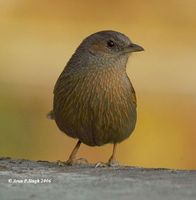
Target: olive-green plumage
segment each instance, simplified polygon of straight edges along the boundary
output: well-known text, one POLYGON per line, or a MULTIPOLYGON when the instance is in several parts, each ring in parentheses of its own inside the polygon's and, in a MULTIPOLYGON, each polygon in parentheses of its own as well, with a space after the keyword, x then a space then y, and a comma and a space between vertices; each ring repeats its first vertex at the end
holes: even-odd
POLYGON ((70 60, 58 79, 54 90, 53 115, 59 129, 71 137, 79 139, 81 142, 91 146, 99 146, 108 143, 118 143, 129 137, 134 129, 136 122, 136 96, 132 85, 126 73, 126 66, 129 55, 131 52, 144 50, 143 48, 134 44, 124 35, 120 33, 112 31, 103 31, 94 34, 85 39, 80 45, 70 60))

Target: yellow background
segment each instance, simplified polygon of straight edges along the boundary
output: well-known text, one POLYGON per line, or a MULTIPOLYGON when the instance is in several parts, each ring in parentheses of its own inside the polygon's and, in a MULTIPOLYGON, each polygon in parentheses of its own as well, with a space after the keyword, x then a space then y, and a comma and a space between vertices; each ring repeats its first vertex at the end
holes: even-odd
MULTIPOLYGON (((196 1, 192 0, 115 0, 111 1, 101 0, 93 0, 73 1, 59 0, 55 1, 49 0, 0 0, 0 156, 8 156, 19 158, 50 160, 66 160, 76 141, 61 133, 57 128, 54 122, 46 119, 45 115, 52 107, 53 87, 58 76, 79 43, 88 35, 94 32, 107 29, 117 30, 124 33, 130 37, 132 41, 141 45, 145 48, 145 52, 132 55, 129 60, 127 70, 137 92, 138 106, 138 120, 136 129, 131 137, 119 145, 117 155, 121 164, 148 167, 166 167, 184 169, 196 169, 196 88, 196 1)), ((90 162, 105 161, 109 158, 112 149, 111 145, 93 148, 82 145, 78 157, 86 157, 90 162)))

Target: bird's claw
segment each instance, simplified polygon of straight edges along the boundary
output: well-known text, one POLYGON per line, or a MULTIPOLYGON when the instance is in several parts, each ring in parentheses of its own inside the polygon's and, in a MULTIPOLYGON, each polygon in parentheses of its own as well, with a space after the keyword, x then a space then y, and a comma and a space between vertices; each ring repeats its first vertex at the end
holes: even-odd
POLYGON ((56 162, 58 166, 65 166, 66 164, 67 163, 59 160, 56 162))
POLYGON ((119 162, 118 161, 114 159, 110 159, 107 163, 101 162, 96 163, 95 168, 104 167, 116 167, 120 166, 119 162))
POLYGON ((103 162, 99 162, 95 164, 95 168, 104 167, 108 167, 108 164, 103 162))
POLYGON ((108 166, 112 167, 116 167, 120 166, 120 165, 118 161, 114 159, 110 159, 107 164, 108 164, 108 166))

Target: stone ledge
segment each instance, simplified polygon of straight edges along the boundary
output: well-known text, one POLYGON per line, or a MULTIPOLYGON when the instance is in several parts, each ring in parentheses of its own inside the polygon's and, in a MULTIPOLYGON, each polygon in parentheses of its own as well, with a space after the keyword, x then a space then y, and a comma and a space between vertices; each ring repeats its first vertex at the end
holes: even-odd
POLYGON ((82 166, 58 166, 56 163, 44 161, 34 161, 19 159, 17 160, 9 158, 0 158, 0 200, 8 199, 11 200, 35 199, 52 200, 56 199, 77 200, 105 200, 124 200, 137 199, 141 200, 146 199, 155 200, 170 199, 183 200, 196 199, 196 170, 182 170, 160 169, 155 169, 131 167, 126 166, 120 167, 115 167, 95 168, 94 165, 82 166))

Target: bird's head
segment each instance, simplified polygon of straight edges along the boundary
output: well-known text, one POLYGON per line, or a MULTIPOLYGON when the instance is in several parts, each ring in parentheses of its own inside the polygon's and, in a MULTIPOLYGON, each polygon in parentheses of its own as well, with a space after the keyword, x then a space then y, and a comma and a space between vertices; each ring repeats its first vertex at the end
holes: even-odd
POLYGON ((79 47, 79 49, 81 49, 85 51, 86 52, 87 51, 94 56, 98 57, 100 56, 110 58, 114 57, 117 58, 123 56, 128 56, 130 53, 142 51, 144 50, 143 47, 133 43, 127 36, 119 32, 113 31, 100 31, 89 36, 85 39, 83 41, 79 47))

